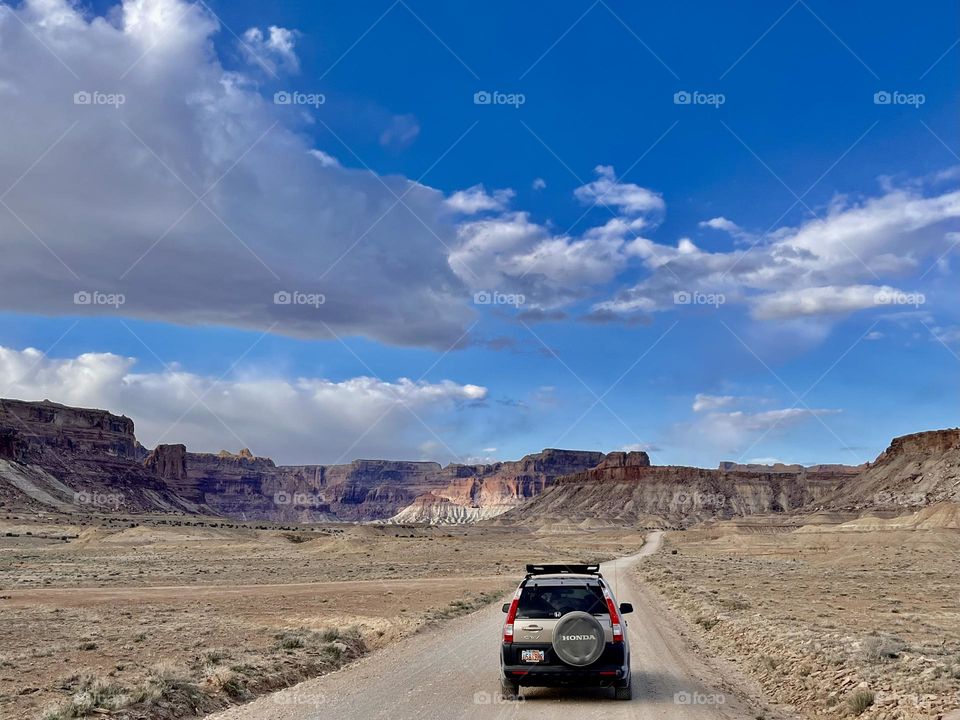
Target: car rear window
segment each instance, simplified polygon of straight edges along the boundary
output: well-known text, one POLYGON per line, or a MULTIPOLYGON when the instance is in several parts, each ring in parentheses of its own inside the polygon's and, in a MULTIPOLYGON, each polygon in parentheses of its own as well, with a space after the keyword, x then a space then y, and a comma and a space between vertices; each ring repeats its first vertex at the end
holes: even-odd
POLYGON ((558 618, 569 612, 580 611, 592 614, 607 614, 607 608, 602 592, 598 586, 565 586, 557 585, 535 586, 525 586, 519 600, 517 618, 558 618))

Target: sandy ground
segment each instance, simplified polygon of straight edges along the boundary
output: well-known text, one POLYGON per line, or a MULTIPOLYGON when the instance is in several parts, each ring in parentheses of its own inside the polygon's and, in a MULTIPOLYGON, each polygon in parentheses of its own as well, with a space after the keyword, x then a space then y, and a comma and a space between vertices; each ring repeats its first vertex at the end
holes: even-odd
POLYGON ((158 718, 214 710, 337 668, 359 656, 438 623, 473 610, 508 590, 527 561, 600 559, 634 552, 643 544, 640 534, 617 530, 575 535, 540 534, 520 529, 333 525, 313 528, 257 529, 256 525, 230 528, 216 520, 176 526, 141 519, 83 526, 19 516, 0 521, 0 718, 39 718, 44 710, 77 698, 107 709, 117 696, 128 706, 119 716, 158 718))
POLYGON ((667 604, 696 625, 695 639, 711 653, 734 660, 760 682, 772 700, 793 706, 803 717, 893 719, 938 718, 960 708, 960 531, 953 529, 852 531, 827 525, 796 528, 753 523, 721 523, 710 529, 668 534, 666 549, 642 568, 647 585, 657 588, 667 604))

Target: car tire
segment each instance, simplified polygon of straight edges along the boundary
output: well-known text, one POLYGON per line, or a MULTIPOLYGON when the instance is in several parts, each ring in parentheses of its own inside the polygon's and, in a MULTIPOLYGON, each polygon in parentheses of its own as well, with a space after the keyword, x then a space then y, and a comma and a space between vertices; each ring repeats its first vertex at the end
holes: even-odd
POLYGON ((632 699, 632 678, 628 678, 626 685, 622 687, 618 686, 614 686, 614 696, 616 700, 628 701, 632 699))
POLYGON ((519 685, 504 679, 501 679, 500 692, 504 700, 517 700, 519 697, 519 685))

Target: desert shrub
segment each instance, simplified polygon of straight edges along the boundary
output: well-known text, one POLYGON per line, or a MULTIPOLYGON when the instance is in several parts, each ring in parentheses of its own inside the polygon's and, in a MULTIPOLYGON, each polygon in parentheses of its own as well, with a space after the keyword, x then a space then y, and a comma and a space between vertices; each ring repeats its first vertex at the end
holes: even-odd
POLYGON ((211 665, 218 665, 225 659, 229 658, 229 653, 223 649, 211 649, 204 652, 202 658, 205 662, 211 665))
POLYGON ((860 651, 863 658, 869 662, 879 662, 898 658, 900 654, 906 647, 906 643, 902 640, 894 636, 886 634, 873 634, 865 638, 862 642, 860 651))
POLYGON ((855 716, 859 716, 875 703, 875 692, 867 690, 860 690, 855 693, 847 700, 847 704, 850 710, 855 716))
POLYGON ((305 647, 306 643, 303 633, 299 632, 287 632, 278 633, 274 638, 278 641, 277 646, 281 649, 295 649, 305 647))
POLYGON ((729 598, 721 599, 720 604, 727 610, 732 611, 748 609, 751 607, 750 603, 741 597, 734 596, 729 598))
POLYGON ((702 617, 697 618, 695 622, 706 630, 709 631, 719 623, 719 618, 713 617, 702 617))
POLYGON ((208 680, 213 689, 221 691, 233 700, 242 700, 248 697, 245 678, 238 673, 225 669, 218 669, 208 680))
POLYGON ((95 712, 100 713, 118 710, 127 706, 134 702, 134 698, 124 687, 105 679, 88 673, 74 678, 78 689, 70 699, 52 708, 46 710, 41 714, 42 720, 64 720, 83 717, 95 712))
POLYGON ((318 634, 322 642, 334 642, 340 638, 340 631, 335 628, 330 628, 322 631, 318 634))

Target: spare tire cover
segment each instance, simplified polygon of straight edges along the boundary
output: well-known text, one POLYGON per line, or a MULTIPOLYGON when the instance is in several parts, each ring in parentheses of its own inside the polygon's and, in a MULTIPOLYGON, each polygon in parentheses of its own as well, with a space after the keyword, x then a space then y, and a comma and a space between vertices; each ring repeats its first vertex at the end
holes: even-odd
POLYGON ((566 614, 557 622, 553 634, 553 648, 560 660, 569 665, 580 667, 590 665, 600 657, 605 647, 605 639, 603 627, 593 615, 578 610, 566 614))

